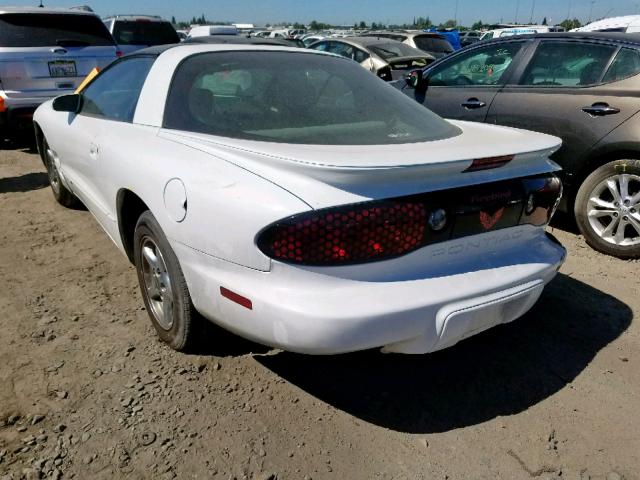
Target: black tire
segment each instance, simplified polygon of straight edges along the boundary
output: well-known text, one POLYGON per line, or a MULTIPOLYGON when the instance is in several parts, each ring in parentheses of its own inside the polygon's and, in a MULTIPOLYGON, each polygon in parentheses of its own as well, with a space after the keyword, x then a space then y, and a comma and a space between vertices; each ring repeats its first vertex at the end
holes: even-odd
MULTIPOLYGON (((633 227, 628 224, 629 219, 637 221, 640 217, 638 210, 638 205, 624 205, 624 201, 616 202, 614 197, 608 189, 599 194, 603 184, 608 179, 617 180, 624 174, 629 182, 627 200, 640 194, 640 160, 628 159, 612 161, 600 167, 590 174, 580 186, 575 200, 574 211, 577 224, 587 243, 597 251, 623 259, 640 258, 640 234, 633 227), (599 195, 604 195, 606 201, 615 205, 614 217, 603 216, 604 220, 598 220, 597 228, 600 224, 604 228, 615 219, 621 223, 626 219, 626 225, 623 229, 624 236, 635 244, 617 244, 604 239, 591 223, 588 215, 590 198, 596 197, 603 198, 599 195)), ((616 226, 615 231, 620 227, 616 226)), ((607 207, 597 207, 603 209, 607 207)))
MULTIPOLYGON (((177 351, 188 351, 194 347, 203 321, 193 306, 186 282, 178 260, 160 226, 150 211, 145 211, 138 219, 134 234, 134 259, 143 300, 152 323, 160 339, 177 351), (144 258, 145 248, 152 248, 153 245, 157 249, 155 253, 161 261, 165 271, 168 275, 169 295, 165 284, 164 294, 171 299, 171 304, 166 309, 171 312, 171 324, 163 314, 159 316, 157 295, 158 289, 148 288, 153 282, 149 280, 149 266, 148 255, 144 258)), ((156 278, 158 288, 164 284, 160 275, 156 278)), ((162 307, 167 300, 164 296, 160 296, 162 307)))
POLYGON ((55 163, 48 152, 50 151, 46 139, 42 139, 42 152, 52 192, 57 202, 64 207, 71 208, 77 207, 80 203, 79 199, 64 186, 61 180, 55 163))

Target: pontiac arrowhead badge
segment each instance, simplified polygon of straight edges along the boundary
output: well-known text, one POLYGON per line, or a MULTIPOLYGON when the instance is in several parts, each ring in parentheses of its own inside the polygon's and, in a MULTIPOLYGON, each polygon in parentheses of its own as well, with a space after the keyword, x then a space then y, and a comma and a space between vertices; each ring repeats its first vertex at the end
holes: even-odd
POLYGON ((504 213, 505 207, 498 209, 493 215, 491 215, 483 211, 480 212, 480 221, 484 229, 487 230, 491 229, 502 217, 504 213))

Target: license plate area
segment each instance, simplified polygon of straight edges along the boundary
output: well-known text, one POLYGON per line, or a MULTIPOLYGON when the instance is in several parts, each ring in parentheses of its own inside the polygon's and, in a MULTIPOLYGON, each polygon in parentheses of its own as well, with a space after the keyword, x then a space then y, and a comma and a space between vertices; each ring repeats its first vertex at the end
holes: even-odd
POLYGON ((77 77, 77 72, 76 65, 75 61, 67 60, 57 60, 48 62, 48 66, 50 77, 58 78, 65 77, 77 77))
POLYGON ((455 224, 453 229, 452 238, 458 238, 488 231, 496 230, 515 226, 519 224, 523 208, 523 201, 525 194, 523 185, 521 181, 503 181, 459 190, 455 203, 455 224))

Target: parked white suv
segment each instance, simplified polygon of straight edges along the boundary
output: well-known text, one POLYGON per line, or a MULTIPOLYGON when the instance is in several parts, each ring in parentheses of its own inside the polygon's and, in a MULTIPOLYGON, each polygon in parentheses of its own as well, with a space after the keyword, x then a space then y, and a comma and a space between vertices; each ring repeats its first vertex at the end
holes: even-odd
POLYGON ((110 34, 100 19, 93 13, 81 10, 19 7, 0 7, 0 138, 12 137, 19 129, 30 128, 33 113, 40 104, 49 99, 64 94, 72 93, 94 67, 104 67, 116 59, 116 46, 110 34))
POLYGON ((141 15, 116 15, 118 16, 109 17, 102 19, 118 45, 119 50, 124 54, 128 54, 140 49, 158 45, 180 43, 180 38, 172 24, 168 21, 157 16, 141 15))

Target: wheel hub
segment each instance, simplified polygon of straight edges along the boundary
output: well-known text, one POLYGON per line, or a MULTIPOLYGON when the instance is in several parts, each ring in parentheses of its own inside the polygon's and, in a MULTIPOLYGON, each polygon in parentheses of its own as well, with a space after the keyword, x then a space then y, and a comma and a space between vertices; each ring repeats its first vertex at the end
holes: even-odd
POLYGON ((587 213, 590 225, 594 232, 602 239, 610 243, 621 246, 634 246, 640 244, 640 176, 629 174, 620 174, 609 177, 598 184, 591 193, 587 205, 587 213))
POLYGON ((151 313, 157 322, 163 329, 167 330, 171 329, 173 322, 173 297, 169 273, 161 251, 155 241, 151 237, 146 237, 142 240, 141 255, 141 262, 144 285, 144 289, 143 294, 147 296, 148 302, 150 307, 151 313))

